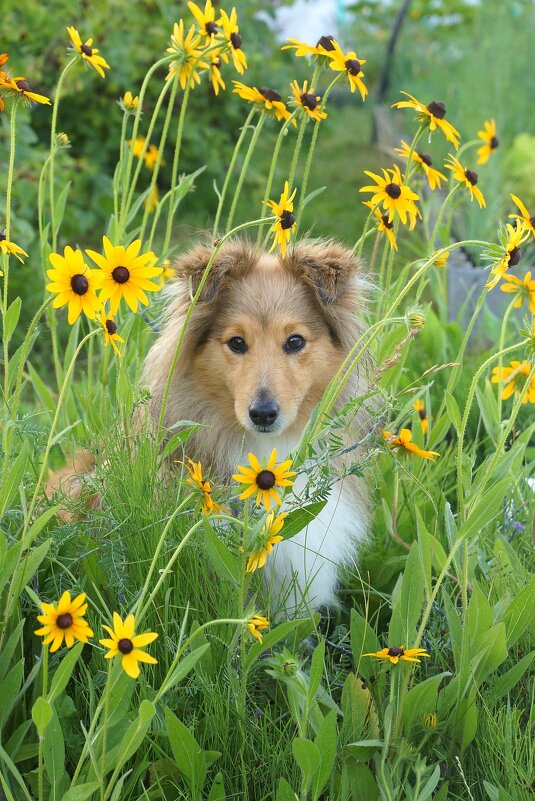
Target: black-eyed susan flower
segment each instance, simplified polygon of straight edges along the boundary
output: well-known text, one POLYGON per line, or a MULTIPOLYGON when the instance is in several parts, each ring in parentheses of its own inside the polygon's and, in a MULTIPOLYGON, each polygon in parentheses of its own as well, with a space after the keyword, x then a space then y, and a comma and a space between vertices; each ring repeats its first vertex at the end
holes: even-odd
POLYGON ((193 24, 190 28, 188 33, 184 36, 184 23, 182 18, 179 23, 174 24, 173 33, 171 37, 171 45, 166 52, 176 56, 176 60, 172 61, 169 66, 169 72, 165 79, 168 80, 177 75, 183 91, 189 81, 190 89, 200 82, 199 70, 208 69, 209 63, 201 58, 202 54, 202 39, 197 32, 193 24))
POLYGON ((468 189, 472 200, 475 198, 481 208, 486 207, 486 201, 480 189, 476 185, 478 182, 478 174, 474 171, 464 167, 454 156, 449 155, 445 162, 445 168, 451 170, 453 174, 453 178, 468 189))
POLYGON ((262 466, 256 456, 251 453, 247 454, 251 467, 238 466, 239 473, 232 475, 233 479, 239 483, 250 485, 240 494, 239 499, 244 500, 256 494, 256 506, 263 502, 268 511, 271 507, 271 502, 281 505, 282 501, 274 487, 290 487, 295 482, 288 480, 297 474, 290 470, 293 460, 287 460, 278 465, 276 464, 277 452, 274 448, 267 463, 267 465, 262 466))
POLYGON ((363 59, 359 59, 354 51, 344 53, 336 40, 332 40, 332 48, 328 53, 329 60, 328 65, 334 71, 346 72, 352 94, 357 88, 364 102, 368 91, 363 81, 364 75, 362 67, 367 61, 363 59))
POLYGON ((74 250, 69 246, 65 246, 63 256, 59 253, 50 253, 49 260, 53 269, 47 270, 47 274, 51 282, 45 287, 49 291, 56 294, 52 304, 55 309, 68 305, 68 323, 72 325, 78 318, 82 312, 90 319, 94 319, 102 304, 97 294, 101 287, 104 276, 100 270, 89 269, 84 260, 83 253, 79 250, 74 250))
POLYGON ((135 616, 131 613, 123 622, 118 613, 113 612, 113 628, 104 625, 103 627, 109 634, 111 639, 99 639, 100 644, 109 649, 105 656, 108 660, 120 655, 122 667, 129 677, 136 679, 140 675, 139 662, 157 665, 157 660, 142 649, 151 643, 158 637, 157 633, 149 632, 135 636, 135 616))
POLYGON ((13 254, 21 263, 24 263, 22 256, 28 258, 28 253, 20 247, 14 243, 6 239, 5 232, 0 232, 0 251, 5 255, 13 254))
POLYGON ((400 660, 409 662, 418 663, 422 662, 420 657, 430 657, 430 654, 424 649, 419 648, 407 649, 404 647, 398 647, 386 648, 374 653, 363 654, 363 656, 368 656, 390 661, 393 664, 397 664, 400 660))
POLYGON ((410 108, 415 111, 419 122, 428 126, 430 132, 440 130, 447 140, 451 142, 457 151, 459 145, 460 135, 456 128, 445 119, 446 113, 446 109, 443 102, 434 100, 427 105, 417 99, 412 95, 403 91, 401 93, 411 99, 407 101, 400 101, 392 105, 396 108, 410 108))
POLYGON ((477 136, 485 143, 476 150, 478 157, 477 164, 481 165, 486 163, 495 149, 499 146, 500 142, 496 135, 496 124, 494 120, 488 120, 484 122, 484 129, 477 132, 477 136))
POLYGON ((439 267, 446 267, 450 254, 450 252, 448 251, 439 256, 433 261, 433 265, 439 267))
POLYGON ((310 55, 318 59, 326 61, 329 59, 329 55, 334 49, 334 37, 330 35, 326 35, 319 38, 315 46, 309 45, 293 38, 288 39, 289 44, 282 46, 281 49, 286 50, 295 49, 295 57, 304 57, 310 55))
POLYGON ((283 537, 279 534, 283 527, 285 518, 287 517, 287 513, 282 513, 275 517, 275 512, 271 511, 267 516, 259 536, 260 541, 249 557, 246 568, 246 572, 251 573, 265 566, 268 554, 272 552, 273 546, 283 540, 283 537))
POLYGON ((138 158, 143 158, 146 167, 152 171, 158 159, 159 154, 159 150, 156 145, 152 144, 146 146, 146 139, 142 135, 133 140, 128 140, 127 143, 132 150, 134 156, 138 158))
POLYGON ((84 618, 87 611, 86 595, 82 593, 72 599, 70 593, 66 591, 62 595, 56 606, 44 602, 40 603, 44 614, 37 616, 37 620, 44 625, 33 633, 43 637, 43 645, 51 644, 50 649, 52 653, 56 652, 65 641, 66 648, 71 648, 76 640, 84 643, 95 635, 84 618))
POLYGON ((216 12, 211 0, 206 0, 204 11, 193 2, 188 2, 188 8, 195 19, 197 23, 200 34, 205 36, 206 39, 205 46, 212 44, 215 36, 219 33, 221 22, 220 18, 216 18, 216 12))
POLYGON ((511 198, 520 211, 520 214, 510 214, 509 217, 525 223, 526 228, 530 230, 535 238, 535 214, 531 215, 522 201, 515 195, 511 193, 511 198))
POLYGON ((421 429, 424 435, 427 435, 429 427, 429 423, 426 410, 424 401, 422 399, 418 399, 412 404, 412 408, 418 413, 421 429))
MULTIPOLYGON (((227 14, 225 10, 221 9, 220 23, 222 27, 223 35, 227 42, 234 67, 239 74, 243 75, 247 67, 247 63, 246 56, 242 48, 242 39, 237 22, 237 13, 235 8, 233 7, 230 15, 227 14)), ((228 60, 227 54, 222 54, 222 58, 226 63, 228 60)))
POLYGON ((284 190, 278 202, 270 200, 267 203, 277 220, 270 230, 275 234, 273 243, 269 252, 273 251, 278 244, 280 247, 281 255, 285 257, 287 245, 290 240, 291 232, 295 230, 296 226, 296 219, 293 210, 293 201, 297 191, 296 187, 289 196, 289 186, 288 181, 285 181, 284 190))
POLYGON ((422 449, 411 440, 412 434, 410 429, 405 428, 400 431, 398 436, 385 430, 383 431, 383 435, 389 447, 396 448, 400 447, 411 453, 423 458, 430 460, 434 460, 434 458, 441 455, 437 452, 427 451, 422 449))
POLYGON ((127 112, 133 112, 137 111, 139 104, 139 96, 133 96, 132 92, 127 90, 119 102, 120 107, 127 112))
POLYGON ((296 80, 290 84, 296 105, 303 109, 307 116, 317 122, 327 118, 327 114, 324 111, 320 103, 321 99, 320 95, 315 95, 312 87, 308 88, 308 81, 306 80, 301 88, 296 80))
POLYGON ((512 274, 504 273, 501 278, 508 281, 500 286, 500 290, 506 293, 512 293, 517 295, 514 305, 515 308, 520 308, 525 300, 527 303, 531 314, 535 315, 535 281, 530 270, 525 275, 523 279, 518 278, 512 274))
POLYGON ((219 55, 218 56, 215 50, 211 55, 209 71, 209 77, 216 97, 219 93, 221 87, 224 91, 226 87, 221 75, 221 69, 222 61, 219 55))
POLYGON ((397 213, 403 225, 409 222, 409 226, 412 231, 416 223, 416 218, 422 215, 415 203, 420 197, 405 184, 398 166, 394 165, 392 169, 383 169, 383 177, 369 171, 363 171, 375 181, 376 185, 362 187, 359 192, 372 192, 371 203, 375 206, 382 204, 383 209, 388 212, 388 218, 391 223, 397 213))
POLYGON ((105 235, 103 239, 104 255, 92 250, 85 251, 103 272, 100 298, 103 302, 109 299, 111 314, 115 315, 123 297, 132 312, 137 312, 138 302, 148 306, 148 299, 144 291, 155 292, 160 290, 160 286, 148 279, 161 275, 162 268, 155 267, 156 257, 152 251, 138 255, 142 244, 140 239, 134 241, 126 248, 120 245, 115 247, 105 235))
POLYGON ((0 77, 0 92, 8 96, 15 96, 21 98, 29 102, 35 102, 41 104, 50 104, 50 98, 32 91, 30 85, 24 76, 7 77, 0 77))
POLYGON ((82 41, 79 32, 72 25, 67 28, 74 50, 80 54, 83 61, 88 64, 103 78, 105 77, 104 69, 110 69, 109 65, 103 57, 99 54, 99 50, 93 47, 93 38, 88 39, 84 44, 82 41))
MULTIPOLYGON (((2 82, 8 78, 8 73, 1 69, 5 63, 9 60, 9 55, 6 53, 0 53, 0 88, 2 83, 2 82)), ((2 98, 0 94, 0 112, 2 112, 6 109, 2 98)))
POLYGON ((525 360, 521 362, 516 360, 511 362, 509 366, 497 367, 493 368, 493 372, 491 380, 492 383, 501 383, 503 387, 501 398, 506 400, 516 393, 522 397, 522 404, 535 403, 535 377, 525 390, 524 387, 527 377, 531 374, 532 366, 529 361, 525 360))
POLYGON ((274 115, 278 121, 282 120, 286 120, 290 117, 290 113, 282 99, 281 95, 276 91, 267 87, 262 87, 259 89, 255 87, 250 87, 238 81, 233 81, 234 87, 233 92, 238 94, 241 98, 257 105, 265 111, 274 115))
POLYGON ((212 490, 210 482, 203 478, 202 467, 201 462, 194 462, 191 458, 186 457, 188 463, 180 461, 177 462, 185 467, 189 474, 187 483, 200 491, 202 499, 202 513, 209 514, 229 513, 227 509, 222 506, 215 501, 212 496, 212 490))
MULTIPOLYGON (((509 268, 517 265, 521 258, 521 252, 520 247, 529 237, 529 231, 523 220, 520 220, 515 227, 507 222, 505 230, 501 235, 502 245, 502 255, 494 265, 491 270, 491 277, 485 288, 492 289, 505 274, 509 268)), ((492 253, 490 257, 495 258, 492 253)), ((489 256, 484 256, 484 258, 489 258, 489 256)))
POLYGON ((261 644, 263 640, 263 636, 261 632, 269 627, 269 621, 264 617, 260 615, 255 615, 248 620, 246 625, 248 630, 250 634, 255 637, 261 644))
POLYGON ((398 248, 395 236, 393 230, 393 222, 389 221, 389 216, 381 213, 380 209, 376 208, 371 201, 364 201, 363 204, 373 210, 374 215, 378 221, 377 231, 385 234, 392 248, 397 251, 398 248))
MULTIPOLYGON (((422 152, 418 152, 413 150, 411 158, 426 175, 430 189, 441 188, 441 180, 447 180, 446 176, 437 170, 432 165, 432 159, 429 154, 422 152)), ((402 157, 408 160, 411 149, 407 142, 403 140, 401 144, 401 148, 396 148, 395 151, 402 157)))
POLYGON ((103 308, 97 315, 97 319, 101 326, 104 339, 105 348, 110 343, 116 355, 120 358, 121 354, 117 343, 124 343, 124 339, 118 334, 118 328, 116 323, 108 313, 103 308))

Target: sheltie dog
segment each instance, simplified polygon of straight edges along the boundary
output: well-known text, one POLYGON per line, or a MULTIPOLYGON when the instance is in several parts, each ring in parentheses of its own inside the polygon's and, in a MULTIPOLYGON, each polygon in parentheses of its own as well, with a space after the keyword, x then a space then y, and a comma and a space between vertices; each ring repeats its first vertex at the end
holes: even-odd
MULTIPOLYGON (((251 451, 261 461, 276 449, 278 463, 294 451, 325 389, 364 330, 362 318, 366 283, 353 253, 332 240, 304 240, 289 249, 284 259, 261 252, 240 239, 221 246, 188 322, 171 381, 163 419, 166 429, 185 419, 203 424, 186 443, 186 454, 221 482, 232 484, 231 476, 251 451)), ((266 564, 265 575, 275 606, 278 598, 287 612, 304 604, 308 609, 336 605, 337 568, 354 560, 360 543, 366 538, 369 496, 365 480, 349 473, 332 485, 328 500, 318 516, 298 534, 276 546, 266 564)), ((197 246, 176 261, 176 279, 167 288, 167 304, 161 331, 145 359, 143 380, 151 396, 146 410, 154 422, 160 419, 166 384, 193 294, 197 291, 212 252, 207 246, 197 246)), ((335 458, 344 475, 344 462, 360 452, 354 448, 369 428, 369 416, 362 406, 344 426, 344 442, 352 455, 335 458)), ((71 496, 78 494, 79 476, 90 467, 83 455, 74 458, 72 466, 51 477, 48 494, 61 487, 71 496)), ((354 370, 339 397, 339 407, 368 391, 363 371, 354 370)), ((299 497, 308 481, 304 471, 296 477, 292 492, 299 497)))

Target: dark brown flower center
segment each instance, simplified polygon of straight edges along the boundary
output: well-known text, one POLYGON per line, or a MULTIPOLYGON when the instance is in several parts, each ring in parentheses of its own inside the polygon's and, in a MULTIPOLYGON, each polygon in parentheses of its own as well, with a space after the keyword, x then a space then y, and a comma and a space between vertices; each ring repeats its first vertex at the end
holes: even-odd
POLYGON ((117 646, 118 650, 124 655, 130 654, 134 648, 133 641, 127 638, 123 638, 118 641, 117 646))
POLYGON ((324 50, 329 51, 333 51, 334 49, 333 40, 334 42, 334 37, 330 35, 326 35, 321 37, 317 42, 316 47, 320 47, 321 46, 324 50))
POLYGON ((281 101, 281 95, 276 91, 266 87, 259 88, 259 90, 262 95, 266 100, 273 101, 281 101))
POLYGON ((317 108, 318 103, 314 95, 309 93, 301 93, 300 98, 302 105, 309 109, 309 110, 313 111, 317 108))
POLYGON ((399 657, 404 655, 404 649, 398 647, 388 648, 388 656, 399 657))
POLYGON ((211 35, 215 35, 219 31, 219 27, 214 22, 210 21, 212 22, 207 22, 205 26, 206 33, 211 36, 211 35))
POLYGON ((294 224, 296 219, 294 214, 288 210, 282 212, 280 218, 280 222, 282 230, 287 230, 291 228, 294 224))
POLYGON ((353 76, 357 76, 361 70, 361 66, 360 62, 356 59, 349 59, 344 62, 344 64, 349 74, 353 76))
POLYGON ((276 478, 273 472, 267 470, 263 470, 257 475, 256 480, 257 486, 262 490, 269 490, 274 486, 276 482, 276 478))
POLYGON ((107 331, 109 335, 114 335, 117 331, 117 327, 116 323, 112 320, 108 318, 105 322, 105 326, 107 331))
POLYGON ((25 92, 30 90, 30 86, 28 82, 25 80, 19 80, 15 82, 17 86, 21 91, 25 92))
POLYGON ((514 247, 509 253, 509 257, 508 266, 514 266, 518 264, 521 258, 521 253, 518 247, 514 247))
POLYGON ((382 215, 381 220, 382 218, 383 225, 390 230, 391 229, 393 228, 393 222, 390 222, 388 216, 386 215, 382 215))
POLYGON ((489 144, 491 149, 495 149, 499 146, 500 142, 498 138, 495 136, 493 136, 490 141, 489 144))
POLYGON ((242 42, 242 38, 240 34, 235 32, 231 34, 230 39, 231 44, 234 49, 241 49, 242 42))
POLYGON ((386 184, 385 189, 386 193, 394 200, 399 198, 401 194, 401 189, 399 185, 395 183, 391 183, 387 185, 386 184))
POLYGON ((124 284, 129 280, 130 276, 130 272, 126 267, 122 266, 117 266, 112 272, 112 276, 115 281, 120 284, 124 284))
POLYGON ((464 173, 465 177, 469 183, 473 186, 477 184, 478 180, 478 174, 474 171, 469 170, 467 169, 464 173))
MULTIPOLYGON (((535 227, 535 216, 530 218, 529 222, 532 227, 535 227)), ((5 236, 0 235, 0 241, 3 237, 5 240, 5 236)))
POLYGON ((6 239, 6 237, 5 232, 0 232, 0 241, 5 241, 6 239))
POLYGON ((419 417, 421 420, 425 420, 426 418, 426 410, 424 409, 419 409, 418 412, 419 417))
POLYGON ((434 100, 426 106, 427 110, 437 119, 443 119, 446 114, 446 109, 445 104, 441 101, 436 101, 434 100))
POLYGON ((84 295, 88 291, 89 285, 88 279, 84 275, 80 274, 77 274, 71 277, 71 287, 73 292, 78 295, 84 295))
POLYGON ((420 153, 416 154, 418 155, 422 162, 428 166, 432 166, 432 159, 430 155, 425 153, 420 153))
POLYGON ((73 616, 69 613, 64 613, 59 615, 56 620, 56 624, 59 628, 64 630, 68 628, 72 625, 73 621, 73 616))
POLYGON ((86 44, 82 44, 80 49, 82 53, 89 57, 91 57, 93 53, 92 47, 86 44))

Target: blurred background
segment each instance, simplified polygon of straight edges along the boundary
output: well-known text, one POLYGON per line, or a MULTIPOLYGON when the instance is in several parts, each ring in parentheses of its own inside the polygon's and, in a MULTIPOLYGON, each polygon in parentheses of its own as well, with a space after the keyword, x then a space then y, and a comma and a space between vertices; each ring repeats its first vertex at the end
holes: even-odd
MULTIPOLYGON (((316 234, 336 235, 349 244, 357 239, 367 212, 357 191, 367 180, 362 171, 392 165, 401 136, 412 137, 415 130, 414 114, 389 108, 404 89, 426 102, 441 100, 446 104, 448 118, 460 131, 464 141, 474 138, 486 119, 495 119, 500 146, 478 171, 488 210, 480 210, 475 203, 463 205, 463 214, 454 219, 454 236, 496 239, 496 224, 513 210, 509 195, 512 190, 535 210, 535 83, 531 64, 535 47, 535 6, 533 0, 356 0, 284 0, 273 2, 242 0, 236 4, 249 69, 243 79, 248 85, 269 86, 287 97, 291 80, 310 77, 308 61, 279 48, 289 36, 314 44, 321 35, 332 34, 366 61, 365 79, 370 91, 365 104, 341 82, 329 103, 329 117, 322 125, 309 188, 328 187, 307 209, 304 223, 316 234)), ((104 81, 93 71, 78 67, 69 74, 60 106, 58 129, 67 133, 73 146, 60 152, 56 172, 62 184, 73 181, 60 242, 98 248, 112 208, 111 180, 118 155, 122 113, 116 101, 129 89, 136 95, 147 70, 166 50, 174 22, 183 17, 189 27, 191 17, 185 2, 105 0, 52 0, 21 0, 2 10, 2 51, 9 52, 12 73, 26 76, 34 90, 53 97, 59 74, 67 59, 67 25, 75 25, 84 40, 91 36, 111 67, 104 81)), ((249 109, 231 90, 236 73, 230 65, 222 72, 228 89, 216 97, 205 76, 191 99, 180 172, 192 172, 202 165, 207 167, 180 208, 173 239, 182 251, 200 231, 212 225, 217 201, 214 184, 220 188, 238 131, 249 109)), ((41 299, 42 281, 27 281, 31 270, 39 270, 35 216, 38 175, 49 148, 51 107, 35 106, 18 114, 17 167, 12 238, 32 255, 25 266, 17 266, 12 292, 41 299)), ((278 125, 270 120, 248 171, 236 223, 249 218, 259 210, 278 125)), ((5 179, 8 152, 8 115, 0 114, 0 183, 5 179)), ((145 114, 146 126, 164 78, 164 70, 149 86, 145 114)), ((437 167, 448 152, 443 138, 435 137, 427 147, 437 167)), ((281 189, 294 141, 287 141, 274 186, 281 189)), ((171 144, 158 180, 162 194, 172 159, 171 144)), ((0 194, 0 228, 3 220, 5 196, 0 194)), ((474 168, 475 150, 466 153, 466 161, 474 168)), ((152 140, 157 143, 161 129, 158 125, 152 140)), ((411 250, 418 250, 417 232, 411 250)), ((147 186, 150 172, 143 170, 147 186)))

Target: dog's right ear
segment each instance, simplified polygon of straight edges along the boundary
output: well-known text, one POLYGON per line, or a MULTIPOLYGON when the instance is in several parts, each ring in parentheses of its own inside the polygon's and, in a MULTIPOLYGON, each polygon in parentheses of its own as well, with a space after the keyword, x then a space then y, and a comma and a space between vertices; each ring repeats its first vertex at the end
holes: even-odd
MULTIPOLYGON (((230 278, 235 279, 247 275, 254 266, 258 258, 255 249, 250 245, 244 242, 231 242, 225 244, 217 253, 203 286, 199 300, 208 303, 214 301, 221 289, 230 278)), ((178 277, 190 283, 192 295, 197 292, 215 248, 199 245, 178 258, 174 266, 178 277)))

